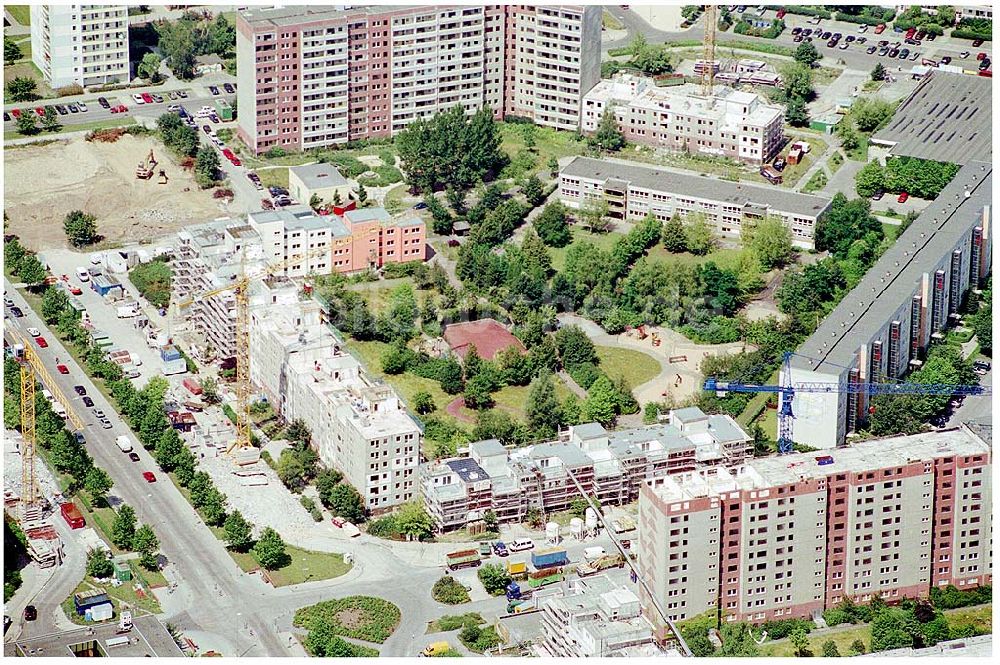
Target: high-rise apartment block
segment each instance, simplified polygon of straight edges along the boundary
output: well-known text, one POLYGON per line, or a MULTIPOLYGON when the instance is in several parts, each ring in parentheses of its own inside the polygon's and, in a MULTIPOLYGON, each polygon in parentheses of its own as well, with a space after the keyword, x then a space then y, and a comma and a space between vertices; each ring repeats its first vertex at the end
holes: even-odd
POLYGON ((251 382, 287 421, 302 420, 310 430, 313 444, 324 464, 336 467, 364 498, 367 509, 377 513, 411 500, 418 490, 417 473, 420 454, 421 430, 392 388, 376 377, 369 375, 359 361, 347 352, 342 343, 324 323, 320 305, 314 299, 301 299, 299 287, 286 276, 255 282, 251 299, 250 340, 251 382))
POLYGON ((41 72, 49 86, 57 88, 75 84, 85 87, 128 82, 130 78, 127 7, 123 5, 32 5, 30 9, 32 60, 41 72))
MULTIPOLYGON (((991 270, 991 164, 970 161, 901 235, 797 351, 791 361, 791 381, 837 384, 891 382, 899 379, 910 370, 920 366, 933 339, 941 339, 956 319, 964 297, 970 289, 980 289, 991 270)), ((843 444, 848 434, 863 428, 870 406, 870 397, 863 392, 796 392, 792 405, 794 417, 793 441, 814 447, 831 448, 843 444)))
POLYGON ((621 72, 615 78, 603 80, 591 89, 583 98, 580 129, 587 134, 595 132, 605 111, 610 108, 624 137, 633 142, 678 152, 731 158, 754 165, 765 164, 780 149, 784 141, 783 127, 784 113, 780 106, 769 104, 759 95, 717 85, 711 97, 703 97, 693 84, 658 88, 654 79, 621 72))
POLYGON ((618 505, 636 500, 642 483, 648 479, 710 465, 737 463, 752 453, 752 439, 730 416, 705 414, 695 407, 672 411, 666 423, 610 433, 597 422, 569 427, 556 441, 510 450, 495 439, 471 443, 467 456, 429 462, 422 469, 421 488, 426 507, 438 530, 445 531, 461 528, 478 515, 492 509, 500 522, 522 521, 532 507, 547 513, 563 510, 578 496, 577 483, 603 503, 618 505))
POLYGON ((372 6, 339 8, 298 6, 275 9, 254 8, 240 13, 237 20, 238 103, 241 110, 238 135, 256 154, 275 148, 302 150, 362 139, 392 136, 414 121, 460 104, 470 113, 487 105, 500 117, 510 113, 533 119, 537 124, 572 129, 579 127, 580 98, 600 79, 600 7, 559 6, 442 6, 372 6))
POLYGON ((654 479, 641 488, 638 564, 657 601, 672 620, 682 620, 707 611, 721 610, 727 621, 760 621, 810 616, 850 598, 863 604, 878 596, 891 603, 906 597, 926 597, 930 589, 953 585, 960 589, 991 584, 991 446, 966 426, 954 429, 865 442, 826 455, 798 454, 751 460, 741 467, 698 470, 654 479))

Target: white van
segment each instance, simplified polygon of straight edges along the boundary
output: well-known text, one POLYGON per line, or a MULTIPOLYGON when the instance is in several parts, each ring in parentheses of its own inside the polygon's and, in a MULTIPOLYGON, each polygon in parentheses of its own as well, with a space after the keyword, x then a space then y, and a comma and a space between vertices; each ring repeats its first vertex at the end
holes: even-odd
POLYGON ((117 437, 116 444, 122 452, 128 453, 132 451, 133 447, 131 442, 127 436, 122 435, 117 437))
POLYGON ((604 548, 599 546, 595 546, 593 547, 589 547, 584 550, 584 559, 588 561, 594 561, 606 555, 606 552, 604 548))
POLYGON ((51 403, 54 402, 54 397, 50 391, 44 388, 42 390, 42 394, 45 399, 51 403))
POLYGON ((508 551, 515 552, 533 549, 534 545, 533 541, 529 539, 515 539, 508 544, 508 551))
POLYGON ((54 401, 52 404, 52 409, 55 414, 62 418, 66 418, 67 414, 65 409, 61 403, 54 401))

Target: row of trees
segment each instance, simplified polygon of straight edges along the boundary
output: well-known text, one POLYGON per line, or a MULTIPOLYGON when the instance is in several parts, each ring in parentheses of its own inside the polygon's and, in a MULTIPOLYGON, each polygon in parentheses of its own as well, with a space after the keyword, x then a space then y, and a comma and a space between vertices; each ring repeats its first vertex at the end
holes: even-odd
POLYGON ((935 199, 941 191, 956 175, 959 167, 955 164, 904 156, 890 158, 884 168, 877 160, 866 164, 856 176, 856 189, 859 195, 869 197, 879 191, 892 192, 906 192, 913 196, 925 199, 935 199))
POLYGON ((154 24, 158 39, 159 48, 175 76, 182 80, 192 80, 195 75, 196 58, 201 55, 216 54, 225 59, 231 58, 235 52, 236 27, 220 14, 213 21, 196 12, 187 12, 177 21, 160 21, 154 24))
POLYGON ((189 126, 177 114, 167 113, 160 116, 157 120, 157 127, 161 139, 168 148, 184 160, 193 158, 196 182, 203 188, 211 187, 219 181, 220 165, 218 154, 211 145, 201 143, 197 129, 189 126))

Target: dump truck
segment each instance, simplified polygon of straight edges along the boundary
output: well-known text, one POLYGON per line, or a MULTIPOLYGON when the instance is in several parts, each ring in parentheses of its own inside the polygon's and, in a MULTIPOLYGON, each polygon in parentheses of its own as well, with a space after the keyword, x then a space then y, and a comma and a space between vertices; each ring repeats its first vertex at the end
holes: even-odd
POLYGON ((566 566, 569 562, 565 549, 554 548, 537 552, 533 552, 531 556, 531 564, 538 570, 559 566, 566 566))
POLYGON ((513 579, 524 579, 528 573, 527 563, 524 561, 517 561, 509 560, 506 564, 506 573, 513 579))
POLYGON ((84 518, 73 502, 62 503, 60 510, 63 518, 70 527, 72 529, 78 529, 86 527, 84 518))
POLYGON ((529 587, 537 589, 554 583, 561 582, 564 578, 563 567, 556 567, 533 572, 528 575, 528 583, 529 587))
POLYGON ((455 570, 467 567, 478 567, 481 563, 482 557, 478 549, 462 550, 446 554, 446 565, 451 570, 455 570))
POLYGON ((576 568, 577 574, 581 577, 592 575, 604 570, 614 567, 624 567, 624 557, 620 554, 610 554, 592 561, 585 561, 579 564, 576 568))

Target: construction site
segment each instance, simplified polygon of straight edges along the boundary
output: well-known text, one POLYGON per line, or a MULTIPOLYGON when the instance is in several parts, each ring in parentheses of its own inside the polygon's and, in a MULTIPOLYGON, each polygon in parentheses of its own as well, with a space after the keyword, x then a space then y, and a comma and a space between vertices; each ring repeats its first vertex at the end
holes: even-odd
POLYGON ((7 232, 18 235, 23 245, 36 251, 69 245, 61 230, 64 218, 71 210, 82 210, 97 217, 98 234, 119 243, 135 242, 171 233, 190 223, 213 218, 224 212, 220 201, 198 187, 192 171, 184 169, 156 138, 124 134, 112 142, 88 141, 82 137, 56 140, 42 144, 10 147, 5 151, 4 199, 9 220, 7 232), (155 154, 156 165, 149 164, 149 156, 155 154))

